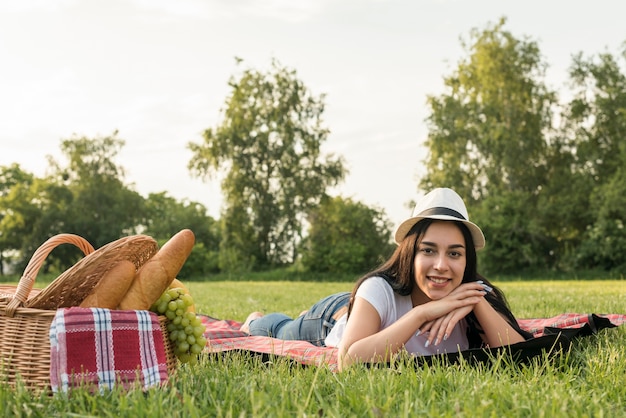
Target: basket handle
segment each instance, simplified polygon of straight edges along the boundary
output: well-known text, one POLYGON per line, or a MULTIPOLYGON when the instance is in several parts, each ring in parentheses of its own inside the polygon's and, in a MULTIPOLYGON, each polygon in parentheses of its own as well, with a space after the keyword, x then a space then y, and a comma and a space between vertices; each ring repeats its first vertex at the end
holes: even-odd
POLYGON ((92 245, 83 238, 77 235, 64 233, 53 236, 46 241, 35 251, 18 283, 15 294, 12 300, 7 304, 6 311, 7 316, 13 317, 17 308, 23 306, 33 288, 38 273, 46 258, 53 249, 62 244, 72 244, 79 248, 85 255, 89 255, 95 251, 92 245))

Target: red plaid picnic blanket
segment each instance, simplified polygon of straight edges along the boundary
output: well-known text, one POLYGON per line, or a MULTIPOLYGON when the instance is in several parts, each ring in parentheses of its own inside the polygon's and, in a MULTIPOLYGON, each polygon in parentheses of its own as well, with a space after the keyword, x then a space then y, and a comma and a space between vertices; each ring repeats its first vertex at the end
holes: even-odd
MULTIPOLYGON (((161 329, 156 314, 146 311, 115 311, 93 308, 71 308, 58 310, 50 329, 51 353, 51 384, 53 391, 65 391, 81 382, 96 385, 100 390, 109 389, 120 382, 126 388, 138 381, 146 388, 164 382, 168 379, 165 351, 161 329)), ((285 357, 306 365, 325 365, 333 371, 337 371, 337 353, 335 348, 316 346, 305 341, 288 341, 268 337, 250 336, 239 330, 241 323, 233 320, 221 320, 205 315, 200 316, 206 328, 205 336, 207 340, 206 353, 216 353, 238 351, 285 357)), ((567 313, 548 318, 519 319, 520 326, 537 337, 542 337, 551 329, 587 329, 590 334, 610 326, 618 326, 626 322, 626 315, 618 314, 601 315, 567 313)))
MULTIPOLYGON (((287 341, 268 337, 250 336, 239 330, 241 323, 233 320, 222 320, 203 315, 202 318, 206 328, 207 347, 206 352, 215 353, 231 351, 245 351, 269 355, 283 356, 307 365, 320 365, 325 364, 332 370, 337 370, 337 353, 335 348, 325 347, 318 347, 306 341, 287 341)), ((548 318, 519 319, 520 327, 532 333, 534 337, 542 337, 549 328, 568 329, 577 329, 586 326, 591 327, 592 331, 609 326, 617 326, 626 322, 626 315, 617 314, 601 315, 570 313, 566 313, 548 318), (605 318, 609 321, 596 326, 597 318, 605 318)))
POLYGON ((270 337, 256 336, 251 336, 239 330, 242 323, 232 320, 221 320, 205 315, 200 316, 206 328, 205 336, 207 340, 206 352, 213 353, 232 351, 246 351, 261 354, 281 356, 286 357, 306 365, 327 365, 334 371, 337 367, 337 357, 335 348, 327 347, 318 347, 306 341, 300 341, 282 340, 270 337))
POLYGON ((118 383, 127 389, 138 382, 145 388, 164 383, 168 378, 164 340, 157 315, 147 311, 123 311, 94 308, 74 308, 58 309, 50 328, 51 359, 50 374, 52 391, 66 391, 70 388, 79 385, 92 385, 100 390, 111 389, 118 383))

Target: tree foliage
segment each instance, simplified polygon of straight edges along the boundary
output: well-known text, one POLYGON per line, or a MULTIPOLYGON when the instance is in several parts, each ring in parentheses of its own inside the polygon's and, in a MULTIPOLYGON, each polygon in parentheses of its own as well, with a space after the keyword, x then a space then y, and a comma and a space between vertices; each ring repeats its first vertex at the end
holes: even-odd
POLYGON ((428 119, 429 135, 426 144, 429 150, 429 157, 427 161, 428 173, 420 185, 428 189, 443 184, 453 184, 461 194, 477 200, 492 194, 508 190, 536 193, 537 187, 545 181, 546 167, 545 155, 546 143, 546 131, 551 125, 551 108, 555 101, 555 93, 548 90, 542 80, 545 68, 537 44, 529 40, 519 40, 503 28, 506 20, 502 19, 498 24, 482 31, 472 30, 469 43, 463 43, 469 58, 460 62, 457 70, 443 80, 448 92, 440 96, 429 96, 428 101, 431 111, 428 119))
POLYGON ((202 142, 188 144, 194 154, 188 166, 193 174, 208 178, 219 173, 223 175, 222 188, 225 203, 221 217, 222 225, 222 266, 226 268, 248 268, 269 266, 294 261, 296 254, 297 244, 302 237, 302 222, 307 212, 318 204, 328 188, 337 184, 345 175, 342 158, 322 154, 321 147, 330 132, 323 126, 324 96, 315 97, 297 77, 296 72, 280 65, 276 60, 267 73, 248 68, 237 78, 233 76, 229 83, 231 92, 226 100, 221 123, 216 127, 205 130, 202 142))
POLYGON ((65 209, 66 216, 61 225, 56 226, 48 233, 69 232, 83 236, 97 248, 126 235, 137 233, 139 227, 145 219, 144 198, 124 182, 125 173, 123 168, 116 163, 115 159, 125 142, 117 137, 117 131, 110 136, 93 138, 75 137, 61 141, 61 150, 65 159, 65 164, 49 158, 51 172, 48 179, 50 183, 65 187, 72 193, 65 209))
POLYGON ((428 172, 419 185, 426 190, 442 186, 453 187, 465 199, 474 220, 482 225, 489 244, 481 254, 484 269, 500 271, 531 267, 541 263, 541 259, 531 254, 548 243, 539 225, 533 225, 541 191, 550 169, 547 163, 553 106, 557 96, 545 86, 543 79, 545 67, 537 44, 530 40, 520 40, 504 29, 505 19, 501 19, 498 24, 481 31, 473 30, 468 43, 463 43, 468 57, 462 60, 452 75, 444 78, 446 93, 429 97, 430 115, 427 120, 429 133, 426 143, 429 153, 426 163, 428 172), (515 252, 511 252, 511 247, 522 251, 515 252))
MULTIPOLYGON (((19 270, 23 270, 36 249, 51 236, 60 232, 64 225, 65 211, 71 201, 71 193, 65 186, 56 184, 45 178, 38 178, 31 174, 23 171, 17 164, 1 168, 3 179, 7 181, 4 185, 4 189, 0 195, 0 238, 2 254, 11 254, 10 258, 6 260, 14 263, 19 270)), ((78 249, 61 246, 47 259, 42 268, 45 273, 52 265, 68 267, 82 255, 78 249)))
POLYGON ((11 261, 10 253, 20 249, 24 243, 24 238, 31 235, 33 223, 41 216, 41 211, 33 201, 32 188, 35 179, 32 174, 24 172, 18 164, 0 168, 0 274, 4 274, 4 261, 11 261))
POLYGON ((452 186, 465 198, 474 221, 482 226, 488 241, 486 249, 480 253, 482 266, 489 272, 513 272, 528 269, 545 269, 599 268, 622 271, 626 268, 626 258, 621 250, 626 248, 626 141, 626 76, 619 58, 607 52, 587 58, 575 54, 570 71, 570 81, 573 97, 569 103, 559 103, 555 93, 547 88, 543 79, 545 66, 537 44, 527 39, 521 41, 504 29, 505 19, 483 31, 473 30, 466 48, 468 54, 451 76, 445 78, 446 93, 430 99, 427 173, 419 185, 424 189, 440 186, 452 186))
POLYGON ((393 249, 391 242, 391 227, 382 210, 371 208, 359 202, 340 197, 328 198, 322 200, 321 204, 311 212, 308 219, 310 224, 309 232, 303 243, 302 263, 305 268, 310 271, 333 273, 345 272, 350 273, 365 272, 374 268, 390 255, 393 249))
MULTIPOLYGON (((82 236, 96 248, 121 237, 136 232, 144 219, 143 198, 123 183, 123 170, 115 163, 114 158, 124 143, 114 135, 108 137, 92 139, 75 137, 61 141, 61 150, 68 163, 64 165, 49 157, 49 172, 45 177, 39 178, 25 172, 17 165, 2 168, 0 172, 3 182, 0 198, 0 239, 2 254, 13 253, 17 269, 23 270, 37 248, 50 237, 62 233, 72 233, 82 236)), ((85 255, 72 245, 61 245, 53 250, 46 258, 42 271, 53 268, 57 271, 63 271, 85 255)))
POLYGON ((161 245, 176 233, 183 229, 189 229, 193 231, 195 236, 195 243, 192 253, 188 258, 179 275, 184 278, 193 277, 203 277, 219 271, 218 261, 220 238, 219 223, 207 214, 207 210, 205 206, 199 203, 186 200, 178 201, 164 192, 149 194, 145 202, 147 213, 146 229, 143 233, 156 238, 161 245))
POLYGON ((567 118, 572 140, 572 148, 575 153, 575 169, 578 176, 587 179, 586 186, 576 192, 587 198, 579 209, 586 215, 583 222, 578 225, 579 233, 582 238, 577 258, 577 265, 624 271, 626 267, 626 259, 622 250, 626 248, 626 75, 623 64, 626 64, 626 43, 622 55, 622 67, 619 58, 609 53, 602 53, 595 57, 584 58, 581 54, 576 55, 570 70, 570 77, 575 96, 568 106, 567 118))

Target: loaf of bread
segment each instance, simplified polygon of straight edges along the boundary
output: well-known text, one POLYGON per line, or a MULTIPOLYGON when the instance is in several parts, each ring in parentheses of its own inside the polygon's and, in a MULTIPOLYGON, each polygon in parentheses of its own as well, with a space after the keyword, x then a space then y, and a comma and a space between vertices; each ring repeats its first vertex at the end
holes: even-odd
POLYGON ((114 265, 98 282, 81 303, 79 307, 92 308, 90 307, 114 309, 118 306, 130 287, 134 279, 136 271, 135 265, 130 260, 121 260, 114 265))
POLYGON ((191 252, 195 243, 195 237, 192 231, 185 228, 169 239, 158 252, 143 265, 137 272, 128 291, 119 304, 119 309, 148 310, 168 287, 180 271, 191 252))

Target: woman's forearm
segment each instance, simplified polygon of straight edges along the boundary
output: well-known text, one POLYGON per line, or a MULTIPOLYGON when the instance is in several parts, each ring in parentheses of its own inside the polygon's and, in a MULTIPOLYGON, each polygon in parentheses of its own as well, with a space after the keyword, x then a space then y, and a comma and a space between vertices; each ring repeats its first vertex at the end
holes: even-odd
POLYGON ((499 313, 489 304, 487 300, 484 300, 474 306, 473 311, 484 333, 484 341, 491 347, 497 347, 525 341, 525 338, 516 331, 503 316, 499 313))
POLYGON ((416 333, 419 328, 425 321, 422 308, 414 308, 393 324, 388 327, 373 334, 360 338, 356 338, 350 335, 345 335, 339 347, 339 370, 349 365, 358 362, 383 362, 390 361, 393 356, 402 350, 407 341, 416 333))

